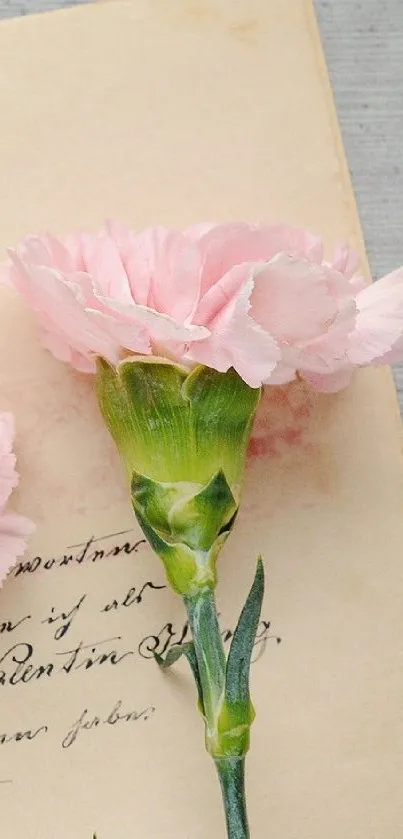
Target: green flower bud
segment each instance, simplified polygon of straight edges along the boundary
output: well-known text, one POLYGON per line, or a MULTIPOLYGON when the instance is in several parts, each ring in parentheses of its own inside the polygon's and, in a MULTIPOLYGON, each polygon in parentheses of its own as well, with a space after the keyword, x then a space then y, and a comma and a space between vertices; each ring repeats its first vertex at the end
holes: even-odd
POLYGON ((224 374, 199 365, 191 372, 180 366, 163 359, 136 356, 122 362, 115 368, 99 359, 96 387, 100 407, 107 426, 121 454, 131 487, 133 507, 137 518, 150 544, 163 561, 170 584, 181 595, 191 595, 203 588, 215 586, 215 562, 218 553, 232 527, 238 510, 246 450, 253 418, 260 396, 260 390, 250 388, 233 369, 224 374))

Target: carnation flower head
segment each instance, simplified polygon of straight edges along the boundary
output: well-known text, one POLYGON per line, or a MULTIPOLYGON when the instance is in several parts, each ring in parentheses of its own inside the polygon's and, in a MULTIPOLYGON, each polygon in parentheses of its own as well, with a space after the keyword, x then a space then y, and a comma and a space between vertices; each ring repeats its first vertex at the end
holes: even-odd
POLYGON ((337 249, 331 262, 325 260, 321 239, 305 231, 282 225, 250 225, 245 223, 199 224, 180 231, 154 226, 135 234, 117 222, 109 222, 99 235, 79 233, 60 239, 50 235, 26 237, 16 248, 9 251, 9 262, 2 279, 20 293, 34 310, 41 329, 43 345, 57 358, 84 372, 95 372, 97 355, 114 365, 131 354, 165 356, 191 369, 198 362, 223 373, 233 367, 250 387, 286 383, 299 375, 321 391, 335 391, 347 385, 356 366, 393 362, 403 356, 403 273, 402 268, 370 286, 356 273, 357 257, 346 246, 337 249))

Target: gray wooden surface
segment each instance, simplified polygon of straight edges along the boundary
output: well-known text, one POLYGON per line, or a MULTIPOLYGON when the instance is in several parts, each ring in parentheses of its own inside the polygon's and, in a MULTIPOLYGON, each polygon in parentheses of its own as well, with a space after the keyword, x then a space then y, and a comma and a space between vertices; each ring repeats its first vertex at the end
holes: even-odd
MULTIPOLYGON (((376 278, 403 263, 403 0, 315 0, 316 7, 338 112, 373 274, 376 278)), ((0 0, 0 18, 15 16, 81 4, 88 0, 0 0)), ((403 363, 394 369, 403 413, 403 363)))

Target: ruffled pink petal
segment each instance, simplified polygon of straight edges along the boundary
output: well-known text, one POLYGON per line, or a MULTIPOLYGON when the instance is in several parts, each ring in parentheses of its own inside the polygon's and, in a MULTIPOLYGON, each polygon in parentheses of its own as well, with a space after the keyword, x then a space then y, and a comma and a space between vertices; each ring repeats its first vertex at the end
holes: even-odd
POLYGON ((123 223, 119 220, 115 219, 107 219, 104 224, 101 234, 112 238, 118 246, 120 253, 129 244, 134 235, 132 231, 123 223))
POLYGON ((356 307, 354 301, 348 301, 344 307, 322 333, 310 340, 294 347, 286 348, 285 353, 293 362, 301 373, 311 373, 327 375, 349 366, 348 350, 351 336, 354 331, 356 322, 356 307))
POLYGON ((6 263, 0 263, 0 285, 4 286, 10 289, 15 289, 15 284, 14 280, 15 276, 15 270, 11 262, 6 263))
POLYGON ((82 355, 95 354, 102 355, 113 363, 119 358, 119 345, 101 328, 96 320, 88 316, 75 294, 77 288, 52 268, 25 264, 15 252, 9 253, 14 266, 14 283, 16 288, 23 296, 37 314, 39 321, 49 334, 53 332, 82 355))
MULTIPOLYGON (((149 306, 167 314, 173 314, 170 309, 175 306, 182 307, 188 315, 188 307, 180 300, 182 289, 177 285, 172 288, 173 278, 185 287, 185 294, 188 294, 188 266, 186 262, 186 250, 194 252, 195 248, 181 233, 159 226, 149 227, 135 235, 123 225, 115 220, 109 220, 106 225, 106 232, 116 245, 129 280, 132 299, 137 304, 149 306), (175 277, 175 269, 185 269, 186 276, 183 280, 181 276, 175 277), (183 266, 179 263, 184 255, 183 266)), ((195 280, 192 275, 191 282, 195 280)))
MULTIPOLYGON (((135 235, 123 225, 114 220, 107 222, 106 231, 116 244, 118 249, 129 280, 132 299, 137 304, 156 308, 160 289, 161 279, 170 283, 168 276, 170 268, 168 264, 168 253, 172 243, 178 239, 183 240, 183 235, 160 226, 149 227, 135 235)), ((169 306, 175 301, 177 295, 170 293, 169 298, 169 306)), ((159 310, 164 311, 164 302, 162 298, 158 303, 159 310)))
POLYGON ((348 358, 352 364, 363 365, 374 363, 388 363, 400 361, 403 357, 403 269, 399 269, 380 280, 369 285, 358 293, 356 297, 356 303, 358 311, 356 327, 350 338, 348 353, 348 358))
MULTIPOLYGON (((21 260, 24 260, 33 265, 51 267, 64 269, 65 265, 69 265, 69 270, 71 270, 71 259, 68 252, 60 241, 55 236, 47 235, 32 235, 24 237, 18 247, 17 252, 21 260)), ((13 272, 13 267, 9 264, 7 267, 10 280, 10 271, 13 272)), ((3 274, 0 281, 5 279, 3 274)))
POLYGON ((327 323, 331 322, 337 314, 337 305, 327 286, 327 267, 311 263, 305 259, 301 260, 285 254, 280 254, 262 267, 256 273, 255 284, 251 301, 251 315, 265 330, 273 335, 279 340, 292 345, 296 343, 314 338, 325 331, 327 323))
POLYGON ((43 331, 41 339, 41 345, 47 350, 59 361, 69 364, 79 372, 88 373, 95 373, 96 369, 95 356, 92 358, 86 355, 84 355, 73 349, 63 337, 53 332, 49 332, 43 331))
POLYGON ((190 239, 175 231, 164 230, 163 235, 160 229, 155 229, 154 237, 155 259, 155 264, 152 276, 151 287, 153 307, 162 313, 169 315, 176 321, 185 321, 191 318, 198 303, 200 290, 201 261, 198 249, 190 239))
POLYGON ((75 270, 75 261, 71 253, 62 241, 56 237, 46 233, 44 240, 47 248, 50 255, 51 261, 50 263, 51 267, 55 267, 63 273, 67 274, 75 270))
POLYGON ((263 379, 262 383, 267 385, 276 386, 286 384, 294 380, 297 372, 295 366, 287 365, 282 358, 270 373, 263 379))
POLYGON ((35 530, 33 523, 18 514, 4 511, 4 506, 8 500, 11 493, 18 483, 18 475, 15 468, 16 459, 12 450, 14 435, 14 416, 8 412, 2 412, 0 416, 0 584, 7 572, 14 562, 16 558, 24 552, 26 547, 26 537, 35 530))
POLYGON ((81 267, 77 267, 77 270, 87 273, 91 273, 91 268, 96 262, 96 255, 99 247, 100 237, 95 234, 82 231, 76 235, 76 257, 81 267))
POLYGON ((32 265, 44 266, 58 270, 64 273, 69 273, 75 269, 74 260, 70 251, 66 246, 64 242, 51 234, 45 234, 41 235, 31 235, 24 238, 18 248, 17 251, 20 257, 23 261, 32 265))
POLYGON ((15 469, 16 459, 12 449, 14 437, 14 420, 13 415, 9 412, 2 412, 0 415, 0 508, 4 507, 12 491, 18 485, 18 474, 15 469))
POLYGON ((251 275, 251 268, 249 264, 235 266, 231 269, 210 288, 202 298, 196 310, 194 317, 195 322, 199 324, 208 326, 232 300, 240 291, 251 275))
POLYGON ((151 288, 156 269, 157 255, 164 239, 164 234, 161 229, 158 234, 155 228, 148 228, 137 236, 133 238, 130 246, 124 259, 126 269, 129 279, 132 296, 135 303, 141 305, 146 306, 150 304, 151 288))
MULTIPOLYGON (((231 222, 226 224, 208 225, 204 231, 202 225, 198 225, 200 233, 198 244, 202 265, 200 288, 200 297, 204 296, 208 290, 235 266, 243 262, 248 261, 247 257, 238 259, 239 252, 236 248, 236 244, 239 239, 245 240, 249 238, 250 226, 242 222, 231 222)), ((195 226, 190 229, 189 235, 195 239, 195 226)))
POLYGON ((23 239, 18 248, 19 257, 24 261, 32 265, 40 266, 53 267, 52 257, 44 236, 30 235, 23 239))
POLYGON ((10 412, 2 412, 0 415, 0 459, 5 455, 9 455, 12 451, 15 432, 15 426, 13 414, 10 412))
POLYGON ((349 385, 353 376, 354 368, 350 367, 329 374, 303 373, 301 374, 302 378, 306 381, 315 389, 324 393, 334 393, 343 389, 349 385))
POLYGON ((335 269, 349 278, 353 276, 360 264, 360 259, 359 255, 355 250, 351 249, 347 243, 343 242, 337 246, 334 252, 331 265, 333 269, 335 269))
POLYGON ((132 302, 132 295, 127 275, 117 245, 112 238, 105 236, 94 238, 87 237, 84 241, 84 256, 87 273, 91 276, 92 280, 105 296, 115 298, 123 302, 132 302))
POLYGON ((191 345, 187 357, 223 372, 233 367, 250 387, 259 387, 271 374, 280 358, 280 351, 273 337, 262 329, 249 315, 251 296, 255 281, 253 269, 249 269, 249 277, 237 293, 219 313, 214 322, 210 339, 191 345))
POLYGON ((368 284, 368 280, 363 276, 355 274, 350 280, 350 286, 354 295, 360 291, 366 288, 368 284))
POLYGON ((127 320, 107 311, 94 310, 87 307, 86 312, 91 316, 91 320, 97 323, 117 344, 122 349, 119 351, 130 350, 135 353, 146 354, 151 354, 151 348, 149 334, 146 324, 127 320))
MULTIPOLYGON (((118 245, 129 281, 132 298, 135 303, 146 306, 148 305, 152 280, 155 273, 158 253, 165 239, 165 232, 163 228, 154 228, 150 227, 136 235, 128 232, 125 238, 122 231, 112 233, 117 237, 118 245)), ((113 230, 115 231, 115 224, 113 230)))
MULTIPOLYGON (((147 329, 132 319, 130 321, 120 316, 103 302, 102 290, 88 273, 78 272, 67 279, 68 285, 78 302, 89 318, 91 322, 99 327, 103 334, 107 334, 118 347, 131 350, 138 353, 147 354, 151 352, 147 329)), ((130 295, 127 302, 123 301, 131 313, 135 307, 130 295)))
MULTIPOLYGON (((86 249, 84 243, 88 238, 96 238, 94 237, 90 237, 83 232, 75 232, 64 237, 63 243, 70 256, 72 264, 72 271, 86 271, 86 267, 84 255, 85 249, 86 249)), ((69 271, 65 273, 71 273, 69 271)))
POLYGON ((99 302, 104 306, 106 310, 118 313, 121 317, 123 323, 139 326, 146 328, 148 334, 151 341, 164 345, 164 341, 170 341, 187 342, 200 340, 208 336, 209 332, 205 327, 192 324, 185 324, 177 322, 169 316, 144 306, 140 306, 135 304, 130 305, 99 296, 99 302))
POLYGON ((35 525, 28 519, 16 513, 10 512, 0 512, 0 587, 4 580, 5 576, 12 567, 18 557, 24 554, 27 546, 27 538, 32 534, 35 529, 35 525))
POLYGON ((218 226, 216 222, 202 222, 191 225, 184 230, 184 235, 193 241, 197 242, 205 236, 205 235, 218 226))
POLYGON ((229 223, 211 228, 207 234, 200 239, 199 245, 203 259, 203 270, 201 284, 201 293, 203 294, 234 266, 247 262, 253 263, 270 260, 280 252, 291 254, 297 257, 309 259, 314 262, 321 262, 323 257, 323 247, 321 239, 305 231, 284 225, 269 225, 253 226, 243 223, 229 223))

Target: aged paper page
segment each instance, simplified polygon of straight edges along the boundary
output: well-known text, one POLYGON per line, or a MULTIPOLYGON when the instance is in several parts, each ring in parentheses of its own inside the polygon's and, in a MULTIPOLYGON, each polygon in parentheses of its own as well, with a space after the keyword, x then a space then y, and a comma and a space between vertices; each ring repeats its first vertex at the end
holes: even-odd
MULTIPOLYGON (((0 825, 3 839, 91 839, 95 829, 99 839, 200 839, 225 835, 218 784, 203 745, 203 727, 196 710, 193 682, 184 664, 163 677, 152 660, 152 650, 162 653, 188 633, 181 603, 166 589, 162 567, 146 546, 132 515, 119 459, 98 414, 90 379, 72 372, 41 350, 32 318, 20 302, 1 291, 0 408, 16 411, 21 484, 14 505, 38 524, 26 559, 9 577, 0 595, 0 825)), ((109 215, 136 227, 159 222, 174 226, 202 220, 286 220, 322 233, 329 244, 344 238, 361 247, 360 232, 311 7, 305 0, 209 0, 137 0, 107 3, 0 25, 0 243, 3 250, 25 233, 48 229, 61 234, 79 226, 96 229, 109 215)), ((336 396, 318 396, 298 385, 268 391, 252 440, 241 516, 221 558, 219 598, 223 636, 229 640, 260 551, 265 559, 267 591, 255 648, 252 686, 257 712, 247 770, 252 839, 399 839, 402 821, 402 670, 403 600, 401 558, 403 531, 403 474, 399 417, 388 371, 360 373, 351 389, 336 396)))

